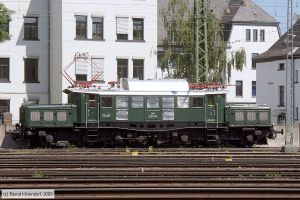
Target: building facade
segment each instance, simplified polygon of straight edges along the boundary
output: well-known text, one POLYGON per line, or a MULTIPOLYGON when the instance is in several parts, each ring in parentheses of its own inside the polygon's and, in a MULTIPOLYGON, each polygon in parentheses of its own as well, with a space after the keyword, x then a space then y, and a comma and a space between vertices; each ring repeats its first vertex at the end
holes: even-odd
MULTIPOLYGON (((284 124, 286 117, 286 111, 287 99, 286 95, 287 87, 286 83, 287 83, 286 78, 291 76, 287 76, 287 34, 284 34, 272 47, 260 55, 253 59, 253 62, 256 63, 257 71, 257 103, 266 104, 271 107, 272 111, 272 121, 277 124, 284 124)), ((294 24, 294 56, 293 54, 294 60, 294 78, 293 82, 294 86, 294 106, 293 110, 294 116, 294 121, 299 123, 300 92, 299 76, 300 66, 300 20, 294 24)))
POLYGON ((9 25, 11 39, 0 44, 0 113, 8 111, 12 113, 14 122, 18 121, 19 116, 18 112, 21 104, 27 101, 43 104, 52 103, 67 103, 67 97, 62 91, 70 85, 61 75, 62 69, 73 60, 75 53, 87 53, 96 67, 91 68, 89 63, 79 62, 74 63, 68 70, 68 74, 76 81, 88 81, 95 73, 104 72, 97 78, 97 84, 106 84, 110 81, 116 81, 121 78, 152 79, 156 77, 157 51, 157 5, 156 0, 89 0, 85 1, 79 0, 70 1, 62 0, 55 1, 47 0, 34 0, 16 1, 4 0, 3 2, 7 7, 15 12, 9 25))
POLYGON ((5 4, 6 7, 13 11, 12 20, 9 24, 8 27, 11 39, 0 44, 0 113, 7 112, 13 113, 13 120, 14 122, 18 121, 19 109, 20 105, 28 100, 37 103, 44 104, 49 102, 49 48, 49 38, 48 29, 49 25, 48 14, 48 0, 30 1, 22 1, 18 2, 6 0, 0 1, 5 4))
POLYGON ((249 0, 243 0, 239 1, 235 0, 236 1, 230 1, 220 22, 225 26, 225 39, 227 42, 227 55, 230 59, 231 54, 243 48, 246 53, 246 63, 242 71, 240 71, 233 69, 231 73, 231 78, 228 83, 227 81, 228 87, 227 101, 230 103, 256 103, 257 89, 256 76, 257 74, 256 67, 252 62, 252 58, 260 54, 268 49, 278 40, 280 35, 279 24, 275 19, 259 7, 253 2, 249 0))
MULTIPOLYGON (((256 103, 256 70, 254 65, 252 65, 252 57, 253 57, 265 51, 273 45, 278 39, 280 34, 279 23, 271 16, 250 0, 210 0, 210 10, 212 10, 216 17, 218 22, 224 26, 224 38, 227 43, 227 56, 229 59, 233 53, 243 48, 246 52, 246 63, 243 71, 239 71, 233 68, 231 71, 231 78, 229 82, 225 81, 224 77, 224 82, 228 85, 227 102, 232 103, 256 103)), ((159 16, 158 27, 158 50, 161 55, 163 52, 163 40, 166 35, 163 25, 162 18, 163 17, 159 16)), ((158 9, 166 8, 169 2, 165 0, 158 0, 158 9)), ((193 10, 193 0, 188 0, 188 6, 193 10)))
MULTIPOLYGON (((51 12, 50 37, 51 41, 50 46, 51 57, 50 70, 50 88, 51 103, 67 102, 67 96, 62 94, 62 90, 66 88, 69 84, 59 73, 62 68, 71 62, 76 52, 86 52, 92 57, 92 61, 104 72, 99 79, 104 82, 115 81, 119 78, 153 79, 156 75, 156 70, 157 58, 156 54, 157 44, 157 37, 156 33, 157 25, 157 5, 156 0, 100 0, 102 1, 94 0, 81 1, 83 0, 67 1, 62 0, 60 1, 51 1, 50 12, 51 12)), ((69 71, 73 79, 80 80, 90 79, 92 72, 89 67, 87 71, 74 67, 69 71)))

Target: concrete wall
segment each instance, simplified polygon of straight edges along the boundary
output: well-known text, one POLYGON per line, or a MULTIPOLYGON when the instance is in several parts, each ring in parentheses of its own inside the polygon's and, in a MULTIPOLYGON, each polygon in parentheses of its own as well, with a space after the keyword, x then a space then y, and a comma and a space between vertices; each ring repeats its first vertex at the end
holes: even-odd
POLYGON ((62 91, 62 76, 60 72, 62 68, 62 13, 62 6, 61 1, 50 1, 50 42, 50 77, 50 103, 61 103, 62 93, 56 91, 62 91))
POLYGON ((252 81, 256 81, 256 70, 252 70, 252 53, 262 53, 272 46, 279 38, 279 34, 277 26, 250 25, 240 25, 236 24, 232 26, 232 31, 230 37, 228 46, 231 46, 227 50, 227 54, 230 58, 231 53, 241 49, 244 48, 246 52, 246 65, 243 71, 241 72, 233 69, 231 77, 230 85, 235 85, 237 80, 243 80, 243 97, 236 97, 236 86, 229 86, 228 89, 229 91, 227 95, 227 101, 231 103, 237 103, 241 102, 246 103, 256 103, 256 97, 252 95, 252 81), (253 32, 254 28, 258 30, 258 41, 256 42, 253 41, 253 32), (246 29, 251 29, 251 41, 246 41, 246 29), (265 42, 260 42, 260 30, 265 30, 265 42))
POLYGON ((0 44, 0 58, 9 58, 10 62, 9 73, 9 81, 11 82, 0 83, 0 99, 6 99, 10 100, 10 112, 13 113, 13 121, 16 122, 19 118, 19 108, 25 99, 38 99, 41 104, 45 104, 48 103, 48 83, 49 85, 47 69, 48 71, 48 64, 48 0, 30 0, 18 1, 2 0, 1 3, 3 3, 11 10, 15 12, 12 16, 12 20, 9 25, 11 39, 0 44), (38 58, 38 77, 39 83, 24 83, 24 58, 29 58, 31 57, 38 58), (39 31, 39 40, 35 41, 24 40, 24 16, 33 16, 38 17, 39 31))

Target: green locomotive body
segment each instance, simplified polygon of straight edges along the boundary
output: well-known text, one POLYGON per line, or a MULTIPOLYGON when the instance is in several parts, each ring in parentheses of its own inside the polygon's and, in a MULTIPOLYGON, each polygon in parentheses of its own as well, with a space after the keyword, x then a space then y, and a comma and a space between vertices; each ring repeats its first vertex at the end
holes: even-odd
POLYGON ((77 106, 75 105, 23 105, 20 109, 20 123, 29 128, 51 127, 56 128, 60 128, 73 127, 75 122, 77 122, 77 106))
MULTIPOLYGON (((29 140, 32 146, 44 146, 62 144, 60 142, 73 143, 79 146, 90 145, 111 146, 207 146, 215 145, 220 146, 251 146, 255 144, 265 144, 267 137, 272 138, 275 134, 270 115, 270 107, 255 105, 226 105, 226 92, 215 90, 189 90, 185 81, 164 81, 156 85, 162 86, 172 84, 168 89, 146 88, 130 89, 130 81, 127 87, 120 89, 99 89, 95 87, 87 88, 70 88, 65 90, 69 99, 69 105, 23 105, 20 109, 20 126, 18 136, 29 140)), ((135 81, 133 85, 144 83, 143 81, 135 81)))

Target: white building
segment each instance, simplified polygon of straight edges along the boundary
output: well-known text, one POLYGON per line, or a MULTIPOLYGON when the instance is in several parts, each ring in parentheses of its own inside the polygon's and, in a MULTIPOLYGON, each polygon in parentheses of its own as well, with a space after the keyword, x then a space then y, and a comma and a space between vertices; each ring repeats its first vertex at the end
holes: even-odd
MULTIPOLYGON (((228 45, 227 53, 230 58, 231 53, 241 49, 243 47, 246 52, 246 66, 242 72, 232 69, 230 82, 228 84, 227 102, 234 103, 256 103, 256 72, 254 64, 253 66, 251 60, 253 56, 257 55, 265 51, 273 45, 278 39, 280 34, 279 29, 279 23, 271 16, 250 0, 210 0, 210 8, 214 13, 217 19, 224 27, 224 33, 225 39, 228 45)), ((166 34, 163 25, 161 16, 159 16, 158 27, 158 50, 161 54, 163 50, 163 40, 166 34)), ((168 1, 164 0, 158 0, 158 7, 159 9, 167 7, 168 1)), ((188 0, 189 7, 193 8, 193 0, 188 0)))
POLYGON ((11 40, 0 44, 0 110, 0 114, 5 111, 13 112, 13 120, 17 121, 19 117, 19 107, 26 100, 35 101, 41 104, 54 103, 67 103, 67 96, 61 92, 70 85, 61 75, 61 70, 72 61, 76 52, 87 52, 97 66, 97 70, 89 68, 83 63, 77 63, 69 68, 68 74, 75 80, 88 80, 101 69, 104 73, 99 78, 98 83, 102 84, 122 78, 151 79, 156 77, 157 57, 156 53, 157 45, 157 0, 78 0, 71 1, 63 0, 31 0, 17 1, 3 0, 2 2, 10 9, 15 12, 9 25, 11 40))
MULTIPOLYGON (((50 91, 51 103, 67 102, 66 95, 62 95, 62 90, 66 88, 69 84, 59 73, 62 68, 71 62, 76 52, 88 52, 92 58, 94 63, 97 63, 104 71, 102 78, 105 82, 118 80, 118 74, 126 78, 153 79, 156 75, 157 55, 156 57, 157 41, 157 37, 156 33, 157 25, 157 5, 156 0, 84 0, 80 0, 68 1, 63 0, 59 1, 51 1, 50 11, 51 15, 50 36, 51 41, 50 46, 51 57, 50 70, 50 91)), ((72 68, 71 73, 74 79, 77 72, 77 78, 85 80, 85 72, 72 68)), ((89 80, 90 72, 86 72, 89 80)))
POLYGON ((232 70, 230 82, 227 84, 232 85, 228 87, 229 91, 227 95, 227 101, 231 103, 256 103, 256 69, 254 64, 252 64, 252 58, 260 54, 270 48, 278 39, 280 35, 279 28, 279 23, 272 17, 250 0, 231 0, 225 11, 225 15, 221 18, 221 22, 225 27, 225 38, 228 47, 227 52, 228 57, 230 57, 231 53, 241 49, 243 47, 246 52, 246 65, 242 71, 232 70))
MULTIPOLYGON (((286 88, 286 61, 287 37, 285 33, 272 47, 265 52, 258 56, 252 61, 256 63, 257 73, 257 103, 266 104, 271 107, 272 111, 272 121, 279 124, 284 123, 286 114, 286 88)), ((300 20, 294 26, 294 35, 295 33, 294 42, 294 68, 294 92, 295 96, 294 103, 294 120, 299 123, 300 92, 299 78, 300 64, 300 20)))
POLYGON ((19 114, 19 108, 23 102, 28 100, 37 102, 43 104, 49 102, 49 51, 48 47, 49 39, 48 29, 49 25, 48 12, 48 0, 30 1, 19 1, 1 0, 9 9, 15 12, 12 16, 12 20, 9 24, 9 32, 11 36, 11 39, 0 44, 0 114, 4 112, 9 112, 13 113, 13 121, 18 120, 19 114))

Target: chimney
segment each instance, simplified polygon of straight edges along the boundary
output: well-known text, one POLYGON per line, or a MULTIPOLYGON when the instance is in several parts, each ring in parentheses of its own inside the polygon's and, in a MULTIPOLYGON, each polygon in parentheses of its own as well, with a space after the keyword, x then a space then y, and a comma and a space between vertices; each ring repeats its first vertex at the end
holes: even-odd
POLYGON ((247 0, 242 0, 242 6, 247 6, 247 0))
POLYGON ((230 14, 230 8, 226 8, 225 11, 226 14, 230 14))

